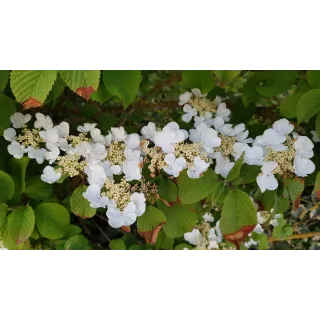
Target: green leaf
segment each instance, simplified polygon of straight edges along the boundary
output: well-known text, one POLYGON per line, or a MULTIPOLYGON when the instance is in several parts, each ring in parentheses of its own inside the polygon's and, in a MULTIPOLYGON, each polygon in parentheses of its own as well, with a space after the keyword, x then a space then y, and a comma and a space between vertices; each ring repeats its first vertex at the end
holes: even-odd
POLYGON ((298 120, 299 123, 303 122, 307 122, 315 115, 320 112, 320 89, 312 89, 306 93, 302 95, 302 96, 298 102, 296 107, 296 111, 298 120))
POLYGON ((268 250, 269 248, 268 239, 267 235, 263 233, 259 234, 255 232, 253 232, 252 235, 253 240, 258 241, 258 246, 259 250, 268 250))
POLYGON ((156 249, 173 250, 174 238, 169 237, 161 230, 159 233, 157 240, 157 242, 155 246, 155 250, 156 249))
POLYGON ((307 72, 307 79, 308 83, 312 88, 316 89, 320 89, 320 71, 318 70, 310 70, 308 71, 307 72))
POLYGON ((36 176, 29 178, 26 184, 26 189, 25 191, 27 195, 31 198, 38 200, 43 200, 49 197, 52 193, 53 188, 52 185, 45 182, 41 180, 40 176, 36 176))
POLYGON ((25 191, 26 182, 25 181, 26 170, 30 160, 28 157, 22 157, 21 159, 11 158, 10 161, 10 169, 13 175, 13 176, 17 178, 18 184, 19 190, 20 193, 24 193, 25 191))
POLYGON ((207 197, 212 191, 214 186, 218 181, 217 177, 213 170, 209 168, 203 175, 202 177, 196 179, 192 179, 188 177, 186 171, 184 171, 179 175, 178 180, 178 196, 182 204, 189 204, 197 202, 207 197))
POLYGON ((299 92, 295 92, 288 96, 288 97, 281 101, 280 106, 279 105, 281 115, 287 118, 295 118, 297 115, 297 104, 300 99, 307 90, 306 88, 306 90, 299 92))
POLYGON ((115 239, 110 241, 110 248, 113 250, 126 250, 126 246, 123 240, 121 239, 115 239))
POLYGON ((60 76, 71 90, 88 100, 93 92, 97 90, 99 85, 100 77, 100 70, 64 70, 59 72, 60 76))
POLYGON ((244 162, 244 153, 243 151, 239 159, 237 160, 232 168, 228 174, 225 180, 229 182, 237 178, 240 174, 241 168, 244 162))
POLYGON ((31 235, 34 229, 35 223, 35 215, 32 207, 28 206, 23 206, 14 210, 8 217, 8 227, 11 238, 17 243, 25 242, 31 235))
POLYGON ((159 186, 158 191, 158 193, 162 199, 172 202, 176 201, 178 191, 177 186, 172 180, 162 179, 159 186))
POLYGON ((164 233, 169 237, 173 238, 182 237, 186 232, 190 232, 196 225, 197 220, 197 216, 196 212, 192 211, 192 209, 190 205, 175 204, 170 207, 166 207, 164 213, 168 222, 163 226, 164 233))
POLYGON ((85 218, 89 218, 93 217, 96 213, 96 209, 91 207, 89 201, 83 197, 83 193, 87 190, 87 186, 83 185, 81 185, 74 191, 70 199, 70 207, 72 212, 76 215, 85 218))
POLYGON ((0 92, 2 92, 5 88, 8 82, 9 78, 9 71, 7 70, 0 70, 0 92))
POLYGON ((7 216, 4 221, 2 226, 1 229, 0 239, 1 239, 5 247, 9 250, 15 250, 19 249, 19 245, 12 239, 10 231, 8 227, 8 216, 7 216))
POLYGON ((285 179, 284 181, 284 185, 285 185, 288 192, 292 201, 295 202, 299 195, 303 192, 304 188, 304 183, 303 179, 302 179, 296 178, 298 179, 285 179))
POLYGON ((286 222, 283 216, 283 213, 279 213, 281 214, 281 217, 277 219, 278 223, 278 225, 273 228, 272 235, 275 238, 283 238, 285 239, 286 237, 291 235, 293 231, 291 227, 290 226, 286 226, 286 222))
POLYGON ((221 201, 224 201, 224 199, 226 196, 228 192, 228 190, 222 182, 219 182, 213 186, 211 197, 210 199, 212 204, 214 205, 218 205, 221 201))
POLYGON ((319 171, 316 176, 316 177, 313 193, 319 200, 320 198, 320 171, 319 171))
POLYGON ((225 200, 220 221, 220 229, 224 235, 235 233, 244 227, 251 226, 255 226, 257 223, 257 217, 256 210, 249 196, 244 192, 240 190, 230 190, 225 200))
POLYGON ((90 249, 90 245, 88 239, 82 235, 75 235, 71 237, 66 241, 64 246, 65 250, 85 250, 90 249))
POLYGON ((225 83, 226 82, 228 82, 238 76, 241 72, 241 70, 218 70, 213 72, 215 73, 215 74, 219 79, 225 83))
POLYGON ((11 199, 14 194, 14 182, 10 175, 9 176, 6 172, 0 171, 0 203, 3 203, 11 199))
POLYGON ((150 243, 155 244, 157 239, 158 234, 161 229, 161 226, 166 223, 167 220, 165 215, 162 211, 157 208, 149 205, 143 215, 138 217, 137 220, 137 225, 139 234, 145 237, 146 241, 150 243))
POLYGON ((6 96, 0 93, 0 135, 2 135, 4 130, 10 127, 11 123, 10 118, 13 113, 15 113, 16 109, 15 105, 13 100, 6 96))
POLYGON ((57 71, 51 70, 26 70, 24 71, 11 71, 10 79, 10 83, 12 91, 17 101, 24 105, 30 103, 32 99, 37 100, 33 103, 35 107, 43 104, 52 88, 57 77, 57 71))
POLYGON ((66 226, 65 231, 64 238, 69 238, 82 232, 82 230, 79 226, 71 224, 66 226))
POLYGON ((240 172, 240 176, 238 176, 234 181, 233 179, 233 184, 247 184, 256 181, 257 176, 258 176, 261 171, 261 166, 253 165, 249 165, 245 163, 244 163, 241 168, 240 172))
POLYGON ((141 71, 131 70, 110 70, 106 71, 103 71, 103 82, 107 91, 121 99, 125 108, 127 108, 134 100, 139 90, 140 83, 142 79, 141 75, 141 71))
POLYGON ((202 71, 186 70, 183 71, 182 72, 182 79, 183 83, 187 88, 191 89, 196 88, 200 89, 201 93, 207 93, 214 88, 214 80, 213 75, 211 71, 201 70, 202 71))
POLYGON ((35 211, 36 221, 36 225, 41 235, 49 239, 58 239, 63 237, 65 233, 66 227, 70 221, 70 217, 68 212, 66 208, 61 205, 54 203, 42 203, 36 207, 35 211))
POLYGON ((54 101, 59 98, 62 93, 64 90, 66 86, 65 82, 63 81, 59 75, 58 76, 46 100, 46 104, 47 103, 50 101, 54 101))
POLYGON ((278 196, 277 198, 276 207, 276 211, 279 212, 283 213, 287 211, 289 204, 289 199, 287 198, 283 198, 285 197, 278 196))
POLYGON ((261 196, 261 201, 264 207, 265 212, 266 211, 269 211, 274 207, 276 199, 276 191, 274 191, 266 190, 261 196))
POLYGON ((0 229, 5 219, 7 213, 8 207, 5 203, 1 203, 3 204, 0 204, 0 229))
POLYGON ((320 136, 320 113, 319 113, 316 119, 316 131, 319 136, 320 136))
POLYGON ((106 90, 102 83, 101 83, 97 91, 93 93, 90 97, 90 99, 99 102, 101 104, 102 104, 111 99, 112 95, 111 93, 106 90))

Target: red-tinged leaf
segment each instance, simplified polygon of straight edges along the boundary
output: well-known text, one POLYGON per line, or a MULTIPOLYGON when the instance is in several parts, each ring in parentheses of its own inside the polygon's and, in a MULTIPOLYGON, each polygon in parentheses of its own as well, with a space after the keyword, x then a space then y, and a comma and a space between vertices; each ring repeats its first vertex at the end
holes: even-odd
POLYGON ((39 101, 33 98, 29 98, 28 100, 22 103, 24 109, 26 109, 37 108, 42 107, 42 103, 39 101))
POLYGON ((313 192, 314 194, 317 198, 318 199, 320 199, 320 170, 317 174, 315 183, 313 192))
POLYGON ((248 235, 250 233, 253 231, 256 225, 252 225, 254 226, 247 226, 243 227, 239 230, 237 232, 225 235, 223 235, 225 239, 232 243, 236 246, 237 249, 240 249, 240 245, 245 239, 248 235))
POLYGON ((300 201, 301 195, 304 189, 304 179, 302 178, 297 177, 294 179, 286 179, 284 182, 289 194, 292 201, 293 206, 293 210, 297 210, 298 209, 300 205, 300 201))
POLYGON ((146 242, 147 242, 153 245, 156 243, 157 237, 162 227, 166 222, 167 221, 166 217, 162 211, 157 208, 149 205, 143 215, 138 217, 137 221, 138 233, 145 238, 146 242))
POLYGON ((120 227, 122 228, 120 229, 126 233, 130 233, 131 231, 131 227, 129 226, 122 226, 124 227, 120 227))
POLYGON ((96 91, 93 87, 81 87, 76 89, 76 93, 87 100, 88 101, 92 93, 96 91))
POLYGON ((150 245, 155 245, 157 240, 158 235, 162 227, 165 223, 164 221, 163 223, 161 223, 157 226, 156 226, 154 230, 150 231, 141 232, 137 232, 147 241, 145 242, 152 244, 150 245))
POLYGON ((254 229, 258 222, 256 210, 249 196, 244 192, 240 190, 236 189, 237 190, 230 190, 228 194, 225 199, 221 216, 220 223, 220 228, 223 235, 227 240, 235 244, 239 248, 241 242, 243 242, 247 235, 254 229))

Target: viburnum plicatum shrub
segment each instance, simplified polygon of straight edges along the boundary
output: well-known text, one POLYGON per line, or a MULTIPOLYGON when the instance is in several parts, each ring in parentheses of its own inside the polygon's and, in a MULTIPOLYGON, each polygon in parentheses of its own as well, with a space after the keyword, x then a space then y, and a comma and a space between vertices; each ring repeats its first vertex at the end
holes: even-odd
MULTIPOLYGON (((183 83, 192 90, 181 93, 176 105, 182 118, 176 121, 168 121, 161 125, 153 120, 143 125, 135 132, 128 133, 123 126, 113 126, 105 131, 96 123, 84 122, 71 131, 72 123, 67 121, 54 122, 49 114, 36 110, 29 113, 27 109, 42 106, 58 76, 73 91, 87 99, 98 90, 101 71, 12 71, 10 84, 14 95, 24 108, 21 112, 12 112, 9 117, 10 126, 3 129, 3 137, 6 141, 6 152, 12 156, 10 163, 12 175, 0 170, 0 215, 1 237, 0 247, 11 249, 24 248, 25 244, 35 249, 41 248, 41 238, 62 243, 65 249, 87 249, 91 246, 89 240, 81 234, 82 229, 70 222, 70 212, 83 219, 92 219, 96 214, 108 224, 108 228, 121 230, 124 236, 112 239, 98 226, 112 249, 172 248, 206 250, 216 249, 253 248, 267 249, 270 231, 273 237, 284 238, 293 234, 293 228, 286 222, 284 215, 290 206, 293 210, 298 209, 306 178, 315 172, 314 155, 314 144, 310 138, 285 117, 280 117, 256 135, 251 134, 244 123, 230 123, 233 115, 228 106, 229 96, 213 95, 213 73, 204 71, 182 72, 183 83), (31 160, 39 166, 40 174, 26 179, 26 170, 31 160), (61 202, 58 196, 61 185, 68 185, 69 195, 61 202), (192 87, 196 84, 201 84, 198 89, 192 87)), ((283 71, 283 79, 274 72, 254 73, 243 85, 242 98, 243 104, 262 103, 264 98, 275 96, 295 85, 296 73, 283 71), (246 87, 250 81, 257 85, 253 92, 246 87)), ((124 106, 129 105, 135 97, 139 89, 141 74, 136 71, 106 71, 103 75, 104 86, 122 101, 124 106)), ((315 89, 308 90, 299 81, 295 92, 281 100, 280 109, 289 111, 288 103, 298 95, 297 104, 315 89)), ((215 75, 221 86, 241 73, 236 71, 215 71, 215 75)), ((302 121, 315 115, 315 111, 308 107, 307 116, 297 109, 297 117, 302 121)), ((320 141, 317 131, 311 130, 312 138, 315 143, 320 141)))

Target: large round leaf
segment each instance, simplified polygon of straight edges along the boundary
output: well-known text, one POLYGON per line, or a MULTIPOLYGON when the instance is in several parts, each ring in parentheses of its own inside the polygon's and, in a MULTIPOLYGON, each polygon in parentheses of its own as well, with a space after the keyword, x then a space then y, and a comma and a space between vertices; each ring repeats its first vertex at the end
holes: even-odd
POLYGON ((12 239, 17 243, 23 242, 28 239, 31 235, 34 229, 35 223, 35 215, 32 207, 28 206, 21 206, 14 210, 8 217, 8 228, 12 239))
POLYGON ((87 186, 83 185, 81 185, 74 191, 70 199, 70 203, 71 211, 76 215, 85 218, 89 218, 93 217, 96 213, 96 209, 91 207, 89 201, 83 197, 83 193, 87 190, 87 186))
POLYGON ((163 227, 165 234, 169 237, 173 238, 182 237, 186 232, 190 232, 196 225, 197 220, 197 216, 196 212, 192 211, 192 209, 190 205, 175 204, 171 207, 167 207, 164 211, 165 217, 166 215, 167 223, 163 227))
POLYGON ((0 203, 3 203, 11 199, 14 193, 14 182, 12 178, 6 173, 2 171, 0 171, 0 203))
POLYGON ((303 122, 307 122, 315 115, 320 112, 320 89, 313 89, 304 94, 299 100, 296 107, 296 111, 298 120, 299 123, 303 122))
POLYGON ((58 239, 64 236, 66 231, 66 227, 70 221, 70 216, 66 208, 58 204, 54 203, 42 203, 36 207, 35 211, 36 217, 36 225, 41 235, 49 239, 58 239))
POLYGON ((48 198, 52 193, 52 185, 45 182, 41 180, 40 176, 36 176, 31 178, 27 181, 26 188, 26 194, 31 198, 38 200, 43 200, 48 198))

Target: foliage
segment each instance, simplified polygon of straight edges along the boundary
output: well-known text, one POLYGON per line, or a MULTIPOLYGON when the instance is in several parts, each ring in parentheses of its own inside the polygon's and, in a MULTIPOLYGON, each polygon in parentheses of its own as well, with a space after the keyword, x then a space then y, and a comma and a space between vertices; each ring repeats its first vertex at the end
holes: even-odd
POLYGON ((101 249, 124 250, 258 249, 317 249, 319 236, 320 160, 320 71, 271 70, 267 71, 218 70, 152 71, 60 70, 42 71, 25 70, 21 71, 0 71, 0 147, 2 151, 0 161, 0 246, 9 249, 31 249, 80 250, 101 249), (99 159, 88 160, 96 150, 92 149, 78 157, 76 173, 62 163, 77 146, 77 138, 93 147, 102 145, 106 153, 99 159), (111 162, 112 146, 120 146, 123 160, 118 163, 111 162), (286 149, 295 153, 285 166, 278 160, 286 149), (30 114, 30 119, 19 126, 15 113, 30 114), (155 123, 153 136, 159 131, 162 139, 147 138, 152 130, 148 122, 155 123), (109 160, 102 172, 94 173, 99 162, 109 160), (120 185, 128 191, 116 199, 116 190, 120 185), (264 140, 270 128, 276 131, 278 136, 264 140), (270 150, 277 145, 285 148, 271 154, 275 157, 270 161, 270 150), (52 142, 51 130, 59 126, 56 142, 52 142), (277 169, 266 168, 265 162, 277 161, 277 169), (102 181, 98 191, 93 188, 104 175, 109 182, 102 181), (130 211, 121 201, 133 203, 135 211, 130 211), (152 169, 154 151, 161 158, 152 169), (122 126, 125 133, 123 138, 115 128, 122 126), (97 125, 86 132, 89 122, 97 125), (61 146, 65 138, 70 150, 61 146), (15 150, 13 140, 22 144, 15 150), (169 130, 176 137, 170 142, 169 130), (124 148, 130 149, 133 154, 124 153, 124 148), (121 166, 121 172, 116 174, 117 166, 121 166), (188 131, 188 139, 181 137, 188 131), (35 120, 42 124, 32 126, 35 120), (136 142, 136 134, 142 133, 136 142), (137 149, 140 154, 134 159, 137 149), (38 137, 36 143, 30 141, 38 137))

